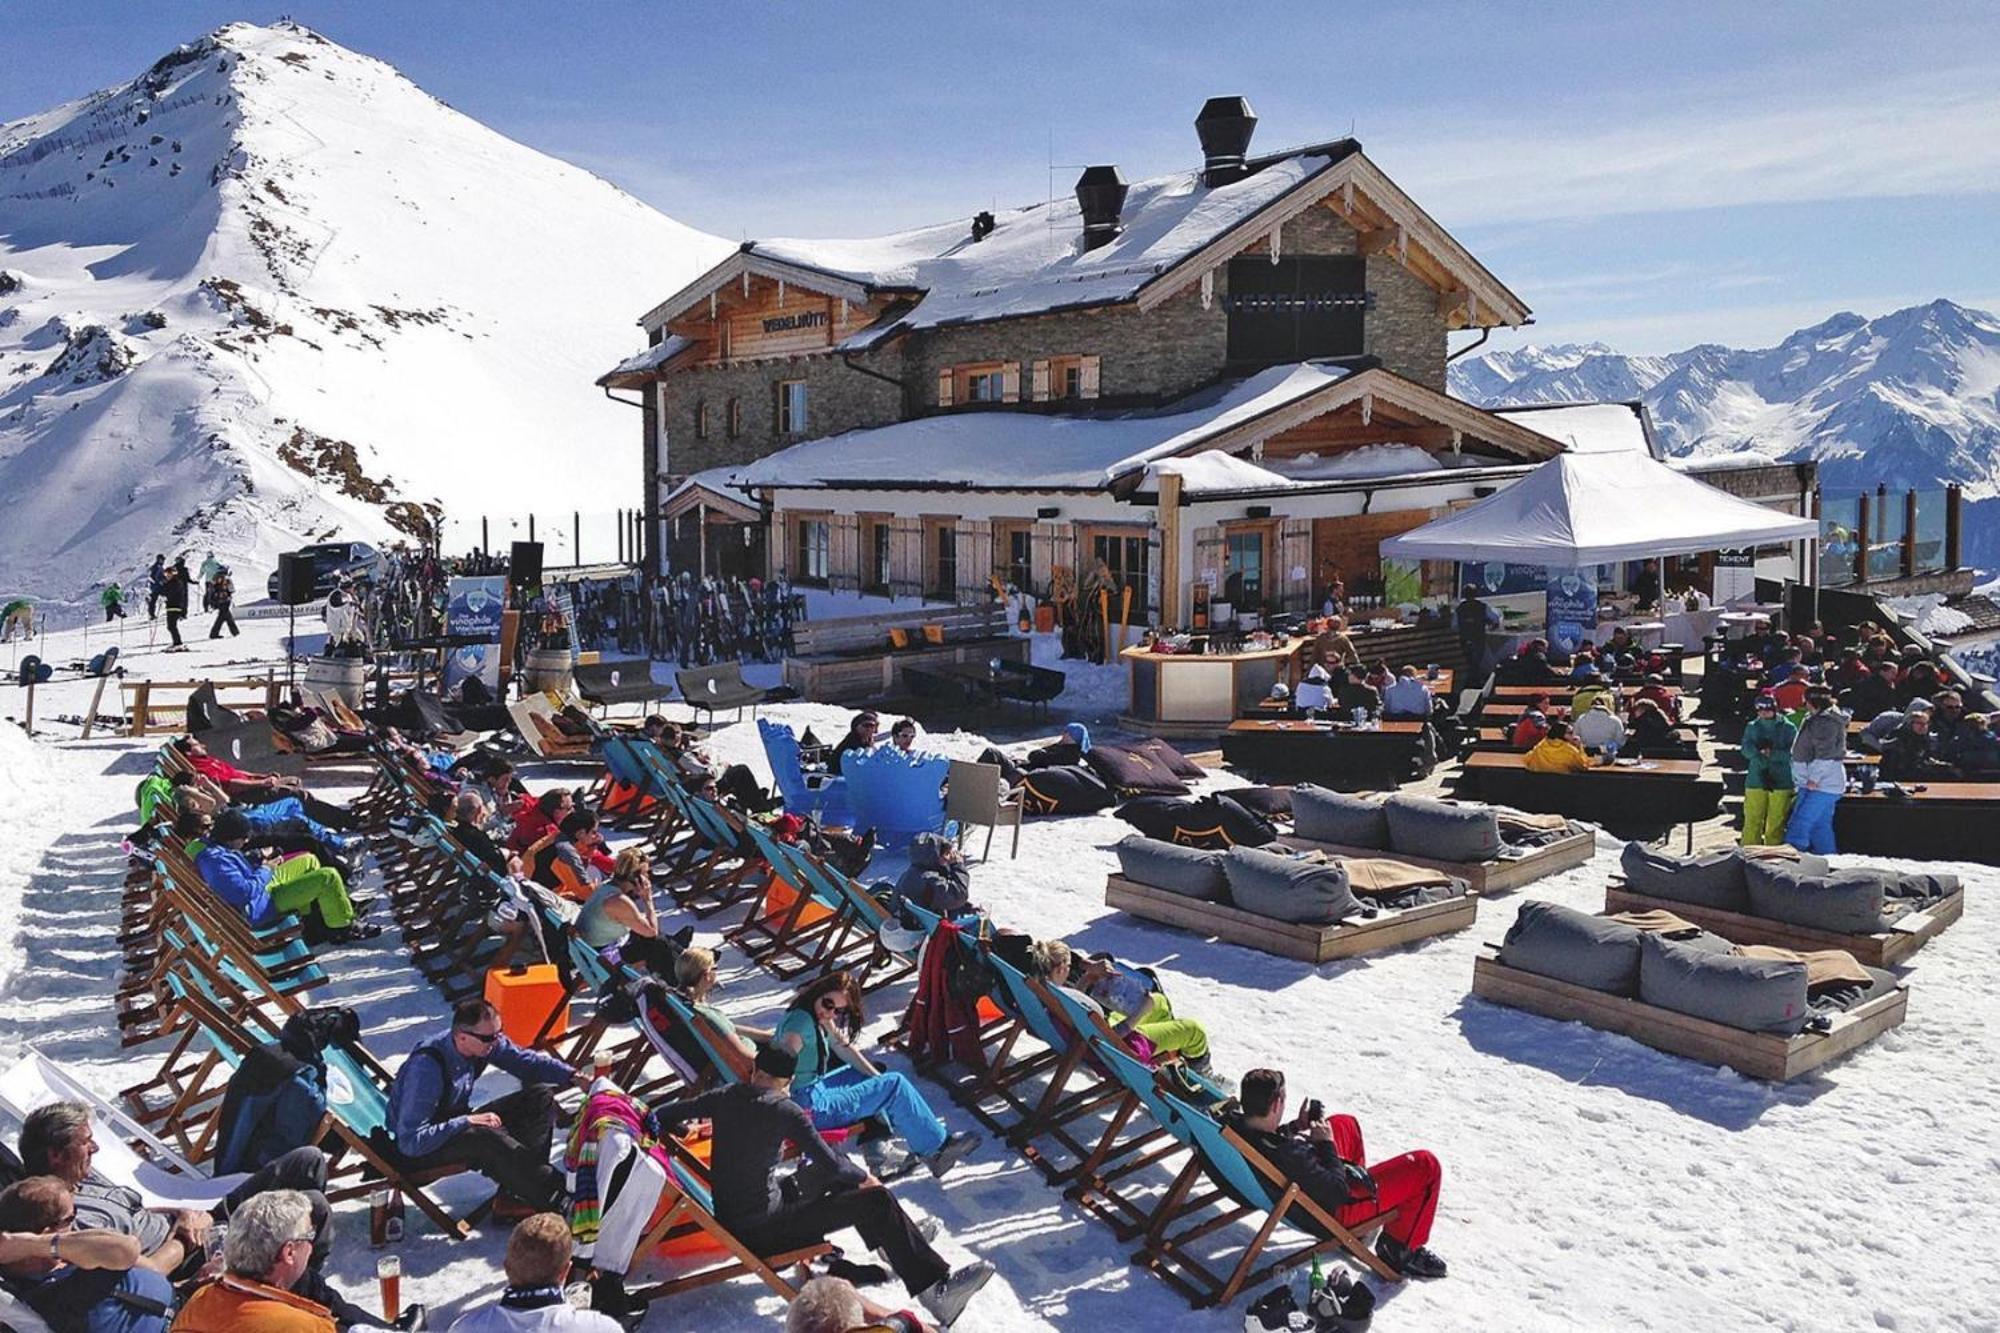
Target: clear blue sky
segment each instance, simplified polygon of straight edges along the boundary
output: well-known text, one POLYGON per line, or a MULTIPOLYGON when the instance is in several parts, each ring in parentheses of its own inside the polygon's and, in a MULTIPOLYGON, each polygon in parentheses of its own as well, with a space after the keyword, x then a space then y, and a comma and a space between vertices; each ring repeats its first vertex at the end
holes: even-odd
POLYGON ((1244 93, 1261 116, 1257 145, 1267 148, 1348 133, 1535 309, 1539 327, 1492 344, 1599 338, 1627 351, 1664 352, 1701 340, 1762 345, 1842 307, 1872 314, 1941 296, 1993 309, 2000 291, 2000 4, 1445 4, 1126 4, 708 3, 624 0, 554 3, 297 0, 281 6, 125 0, 6 0, 0 51, 0 121, 130 79, 172 46, 235 18, 266 23, 284 14, 394 65, 437 96, 512 137, 595 170, 684 222, 728 236, 866 234, 1068 191, 1078 163, 1113 161, 1132 179, 1194 164, 1192 117, 1207 94, 1244 93))

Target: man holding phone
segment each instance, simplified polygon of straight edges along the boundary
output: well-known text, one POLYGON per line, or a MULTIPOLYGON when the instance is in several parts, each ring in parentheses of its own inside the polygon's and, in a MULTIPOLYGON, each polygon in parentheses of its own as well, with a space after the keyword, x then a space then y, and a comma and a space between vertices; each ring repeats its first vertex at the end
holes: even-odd
MULTIPOLYGON (((1226 1122, 1345 1227, 1356 1231, 1394 1209, 1376 1244, 1376 1254, 1389 1266, 1408 1278, 1431 1279, 1446 1277, 1446 1262, 1425 1246, 1437 1211, 1442 1166, 1432 1153, 1420 1149, 1367 1166, 1361 1130, 1354 1116, 1324 1116, 1317 1100, 1308 1100, 1300 1117, 1288 1123, 1283 1120, 1286 1099, 1284 1073, 1274 1069, 1250 1069, 1240 1084, 1239 1108, 1226 1122)), ((1312 1231, 1311 1221, 1296 1217, 1290 1220, 1312 1231)))

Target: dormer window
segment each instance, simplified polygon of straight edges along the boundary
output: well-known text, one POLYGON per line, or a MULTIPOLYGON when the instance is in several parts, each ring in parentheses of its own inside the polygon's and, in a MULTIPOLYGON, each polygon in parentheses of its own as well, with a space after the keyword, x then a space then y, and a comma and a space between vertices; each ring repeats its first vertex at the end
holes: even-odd
POLYGON ((1035 361, 1033 365, 1033 401, 1070 400, 1085 400, 1098 398, 1100 389, 1100 358, 1095 355, 1070 355, 1035 361))
POLYGON ((968 377, 966 398, 968 402, 1002 402, 1004 391, 1002 371, 995 369, 973 373, 968 377))
POLYGON ((1021 363, 996 361, 962 364, 941 368, 938 373, 938 406, 946 407, 970 403, 1014 403, 1021 399, 1021 363))

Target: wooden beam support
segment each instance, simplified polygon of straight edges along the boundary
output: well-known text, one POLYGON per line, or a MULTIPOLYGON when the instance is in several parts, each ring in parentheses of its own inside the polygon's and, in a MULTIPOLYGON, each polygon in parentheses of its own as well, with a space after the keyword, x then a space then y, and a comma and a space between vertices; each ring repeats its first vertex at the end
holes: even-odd
POLYGON ((1397 248, 1403 242, 1404 232, 1401 227, 1359 231, 1357 249, 1361 255, 1366 256, 1387 252, 1397 248))

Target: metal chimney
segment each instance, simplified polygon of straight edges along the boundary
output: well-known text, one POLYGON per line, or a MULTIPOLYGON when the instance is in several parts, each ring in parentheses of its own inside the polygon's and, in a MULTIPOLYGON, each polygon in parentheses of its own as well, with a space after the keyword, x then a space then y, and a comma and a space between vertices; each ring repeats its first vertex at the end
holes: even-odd
POLYGON ((1196 118, 1195 125, 1205 158, 1204 182, 1212 187, 1228 184, 1243 177, 1245 156, 1258 119, 1246 99, 1239 96, 1209 98, 1196 118))
POLYGON ((1120 217, 1129 189, 1114 164, 1087 167, 1076 183, 1075 192, 1083 221, 1083 243, 1086 252, 1112 241, 1122 230, 1120 217))

